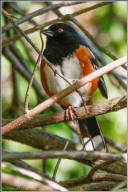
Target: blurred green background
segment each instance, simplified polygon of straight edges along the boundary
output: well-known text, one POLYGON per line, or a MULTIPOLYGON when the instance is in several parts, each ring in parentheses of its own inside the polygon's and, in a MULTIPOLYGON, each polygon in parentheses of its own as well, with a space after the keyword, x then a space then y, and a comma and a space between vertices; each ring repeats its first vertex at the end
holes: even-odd
MULTIPOLYGON (((96 9, 88 13, 83 14, 77 17, 76 17, 80 22, 93 36, 100 44, 118 57, 126 55, 127 49, 126 29, 127 17, 127 2, 120 2, 114 2, 110 5, 105 6, 96 9)), ((18 88, 18 93, 20 104, 19 106, 16 106, 16 110, 12 111, 13 88, 12 83, 12 65, 3 54, 2 56, 2 108, 3 118, 9 119, 11 118, 15 118, 23 114, 24 107, 24 103, 25 95, 28 83, 22 76, 17 73, 16 72, 18 88)), ((105 135, 122 144, 126 145, 127 131, 126 127, 127 123, 126 113, 126 109, 122 109, 124 110, 103 115, 97 117, 102 130, 105 135)), ((89 169, 89 167, 85 169, 82 165, 74 161, 68 160, 62 160, 57 175, 57 180, 61 180, 73 178, 84 175, 89 169)), ((66 138, 73 140, 73 136, 70 128, 64 123, 59 123, 59 124, 47 126, 46 129, 49 132, 60 136, 66 138)), ((125 95, 125 90, 118 84, 114 85, 115 81, 111 76, 105 75, 105 79, 107 86, 109 99, 119 96, 125 95)), ((37 56, 30 46, 30 53, 27 52, 23 44, 20 40, 16 40, 15 44, 22 54, 22 55, 27 61, 29 68, 33 70, 37 56)), ((36 150, 26 145, 11 141, 8 141, 3 139, 2 143, 4 148, 9 151, 21 152, 26 151, 36 150)), ((44 4, 40 2, 15 2, 16 5, 27 13, 33 12, 37 9, 41 8, 44 4)), ((39 103, 37 95, 32 87, 29 99, 29 107, 30 109, 39 103)), ((45 15, 36 17, 35 22, 42 23, 54 18, 55 14, 47 13, 45 15)), ((47 171, 49 176, 53 176, 52 175, 57 159, 49 159, 47 162, 47 171)), ((29 35, 38 48, 41 46, 39 32, 34 33, 29 35)), ((41 170, 42 170, 42 160, 25 160, 33 166, 41 170)), ((97 90, 94 99, 94 103, 105 101, 105 100, 100 94, 99 90, 97 90)), ((68 10, 68 7, 67 7, 61 11, 65 13, 72 12, 78 8, 79 8, 78 4, 76 7, 68 10)), ((30 26, 27 22, 19 26, 26 31, 30 26)), ((36 73, 36 78, 41 85, 40 81, 39 68, 36 73)), ((15 11, 13 11, 13 15, 20 19, 21 15, 15 11)), ((2 14, 2 26, 6 25, 5 24, 5 19, 2 14)), ((112 61, 109 57, 104 54, 105 59, 108 61, 112 61)), ((51 113, 51 109, 44 112, 47 113, 51 113)), ((84 6, 90 6, 93 3, 89 3, 84 6)), ((119 74, 123 71, 118 70, 119 74)), ((16 174, 15 172, 12 174, 16 174)), ((4 189, 6 190, 6 186, 4 189)))

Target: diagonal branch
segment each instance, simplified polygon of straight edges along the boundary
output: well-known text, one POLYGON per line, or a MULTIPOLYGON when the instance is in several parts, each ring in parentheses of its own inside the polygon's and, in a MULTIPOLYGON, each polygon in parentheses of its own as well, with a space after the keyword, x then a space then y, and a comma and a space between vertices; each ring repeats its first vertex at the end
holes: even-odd
POLYGON ((12 122, 6 125, 2 128, 2 133, 3 135, 8 132, 14 129, 18 128, 29 120, 31 119, 37 114, 45 110, 51 106, 56 102, 69 94, 74 91, 78 89, 87 83, 100 76, 104 75, 104 74, 109 72, 114 69, 126 63, 127 61, 127 57, 123 57, 101 68, 85 77, 84 77, 76 82, 72 85, 65 89, 59 93, 55 95, 38 105, 34 108, 30 110, 27 114, 23 115, 12 122))
POLYGON ((56 189, 57 190, 63 191, 67 191, 67 189, 61 186, 55 182, 50 179, 47 178, 42 175, 39 174, 34 172, 35 171, 33 171, 23 168, 16 166, 9 165, 3 164, 2 165, 3 167, 8 168, 12 170, 16 171, 22 174, 32 178, 37 181, 42 182, 40 183, 46 184, 52 188, 56 189))
MULTIPOLYGON (((48 190, 53 191, 53 188, 48 186, 49 185, 43 184, 40 183, 40 182, 29 180, 31 179, 27 179, 20 176, 13 176, 12 174, 4 173, 3 173, 1 174, 2 178, 2 184, 5 185, 10 186, 16 188, 18 189, 16 190, 35 191, 40 191, 38 190, 44 191, 48 190)), ((10 188, 9 192, 11 190, 10 188)), ((9 187, 8 188, 9 190, 9 187)))

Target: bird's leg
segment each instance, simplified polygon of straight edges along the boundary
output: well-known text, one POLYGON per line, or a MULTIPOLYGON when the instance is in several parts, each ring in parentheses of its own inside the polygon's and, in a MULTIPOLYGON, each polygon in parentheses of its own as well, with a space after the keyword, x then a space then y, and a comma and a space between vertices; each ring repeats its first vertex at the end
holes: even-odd
POLYGON ((70 119, 74 121, 77 116, 76 110, 73 106, 69 106, 65 111, 65 114, 66 120, 70 120, 70 119))
POLYGON ((87 113, 88 115, 89 113, 89 111, 85 102, 84 101, 84 106, 85 110, 87 113))
POLYGON ((89 111, 86 105, 86 101, 85 103, 83 96, 79 90, 77 90, 77 92, 80 96, 82 100, 83 105, 84 105, 85 110, 87 113, 88 115, 89 113, 89 111))

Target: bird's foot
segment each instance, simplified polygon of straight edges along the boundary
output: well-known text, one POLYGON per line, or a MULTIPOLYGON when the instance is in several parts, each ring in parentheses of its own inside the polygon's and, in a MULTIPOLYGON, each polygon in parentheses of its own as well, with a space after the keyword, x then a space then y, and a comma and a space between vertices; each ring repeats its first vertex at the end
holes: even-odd
POLYGON ((65 114, 66 120, 70 120, 70 118, 73 122, 77 116, 76 110, 73 106, 69 106, 65 111, 65 114))

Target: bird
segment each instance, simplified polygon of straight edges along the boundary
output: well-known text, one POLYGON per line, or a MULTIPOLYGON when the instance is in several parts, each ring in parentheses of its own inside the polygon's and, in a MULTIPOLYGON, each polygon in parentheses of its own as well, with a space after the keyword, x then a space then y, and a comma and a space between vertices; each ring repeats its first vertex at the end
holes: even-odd
MULTIPOLYGON (((81 32, 70 23, 60 22, 53 24, 46 29, 41 29, 41 34, 46 35, 46 45, 43 51, 43 55, 46 60, 42 58, 40 65, 40 76, 42 85, 45 91, 48 95, 50 97, 63 90, 69 86, 69 83, 64 79, 58 75, 54 73, 54 72, 47 64, 47 60, 53 66, 55 70, 63 75, 69 82, 73 82, 81 78, 86 76, 99 68, 98 63, 89 45, 88 44, 86 39, 81 32)), ((108 98, 107 88, 104 80, 103 76, 95 79, 85 85, 79 89, 66 96, 58 102, 65 110, 65 107, 72 118, 72 113, 75 112, 75 108, 79 107, 84 105, 85 107, 93 103, 93 95, 98 87, 103 97, 108 98)), ((107 149, 104 137, 97 120, 96 116, 91 117, 83 119, 79 119, 78 122, 82 139, 82 143, 85 151, 102 151, 106 153, 107 149)))

